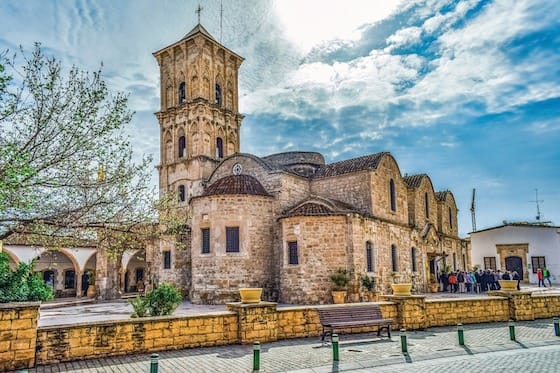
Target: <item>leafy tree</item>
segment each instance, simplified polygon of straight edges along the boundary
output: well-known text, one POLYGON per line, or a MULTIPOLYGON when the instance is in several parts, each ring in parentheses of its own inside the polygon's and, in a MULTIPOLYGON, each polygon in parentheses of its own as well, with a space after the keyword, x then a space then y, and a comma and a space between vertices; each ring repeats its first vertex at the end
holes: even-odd
POLYGON ((10 261, 7 254, 0 252, 0 303, 28 301, 45 301, 53 298, 53 293, 51 288, 47 286, 41 278, 39 273, 33 274, 34 261, 29 264, 24 263, 20 263, 14 271, 10 267, 10 261))
POLYGON ((178 289, 172 284, 163 283, 155 289, 147 293, 145 297, 138 296, 135 298, 129 301, 133 307, 134 311, 131 316, 134 318, 138 317, 171 315, 182 301, 181 295, 178 289))
POLYGON ((17 64, 18 55, 9 60, 6 53, 0 56, 0 240, 21 232, 27 240, 34 239, 43 246, 70 245, 76 238, 97 241, 101 235, 109 236, 117 234, 139 233, 143 229, 153 230, 154 212, 153 203, 153 191, 148 187, 151 173, 150 160, 147 156, 136 164, 132 158, 132 146, 124 131, 134 115, 127 107, 127 96, 122 93, 111 94, 102 78, 101 69, 90 74, 73 66, 64 74, 61 62, 44 55, 38 43, 29 55, 21 49, 22 67, 17 64))

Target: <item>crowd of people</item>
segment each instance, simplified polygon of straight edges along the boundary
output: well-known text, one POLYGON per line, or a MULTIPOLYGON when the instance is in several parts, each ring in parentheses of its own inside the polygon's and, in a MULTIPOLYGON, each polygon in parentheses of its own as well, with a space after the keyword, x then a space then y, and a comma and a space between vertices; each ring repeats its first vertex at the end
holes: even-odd
POLYGON ((517 288, 519 291, 521 278, 519 274, 515 271, 507 271, 503 272, 500 270, 480 270, 467 272, 465 271, 454 271, 447 273, 443 271, 439 274, 439 282, 441 285, 441 290, 444 292, 459 293, 483 293, 490 290, 500 290, 499 280, 517 280, 517 288))

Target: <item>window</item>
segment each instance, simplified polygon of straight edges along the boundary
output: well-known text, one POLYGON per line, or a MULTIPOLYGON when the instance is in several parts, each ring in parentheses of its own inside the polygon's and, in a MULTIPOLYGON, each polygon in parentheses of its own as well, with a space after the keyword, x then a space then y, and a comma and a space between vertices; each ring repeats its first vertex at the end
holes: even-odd
POLYGON ((291 241, 293 242, 288 242, 288 263, 294 265, 300 264, 299 263, 298 256, 298 252, 297 241, 291 241))
POLYGON ((64 288, 67 289, 74 289, 75 287, 75 271, 71 270, 66 270, 64 276, 64 288))
POLYGON ((226 227, 226 252, 239 252, 239 227, 226 227))
POLYGON ((166 269, 170 269, 171 267, 171 252, 169 251, 163 251, 163 268, 166 269))
POLYGON ((417 251, 415 247, 412 247, 411 250, 411 258, 412 272, 417 272, 417 266, 416 261, 417 251))
POLYGON ((185 200, 186 195, 185 194, 185 186, 183 185, 179 185, 178 190, 178 197, 180 202, 184 202, 185 200))
POLYGON ((390 198, 390 205, 391 211, 396 211, 396 203, 395 188, 395 184, 393 179, 391 179, 389 184, 390 198))
POLYGON ((186 99, 186 89, 185 82, 181 82, 179 85, 178 95, 179 97, 179 102, 180 104, 185 103, 186 99))
POLYGON ((425 217, 428 218, 429 218, 429 199, 427 191, 424 196, 425 208, 425 217))
POLYGON ((533 273, 537 273, 537 269, 540 268, 542 268, 541 269, 546 267, 545 257, 543 256, 533 256, 532 258, 531 256, 532 269, 533 273))
POLYGON ((457 258, 456 253, 453 253, 453 270, 456 271, 457 269, 457 258))
POLYGON ((367 243, 366 241, 366 264, 367 272, 373 272, 373 250, 372 243, 368 241, 367 243))
POLYGON ((221 88, 220 84, 216 83, 215 88, 215 104, 220 105, 221 105, 222 101, 222 95, 221 88))
POLYGON ((484 257, 484 269, 489 269, 496 270, 496 258, 494 257, 484 257))
POLYGON ((216 157, 221 158, 223 158, 223 142, 221 138, 219 136, 216 140, 216 157))
POLYGON ((178 157, 181 158, 185 156, 186 156, 186 141, 185 136, 180 136, 178 142, 178 157))
POLYGON ((398 264, 397 249, 395 245, 392 245, 391 248, 392 267, 392 269, 393 272, 398 272, 398 264))
POLYGON ((54 281, 55 277, 54 272, 55 271, 49 270, 43 272, 43 279, 47 286, 55 287, 54 286, 54 281))
POLYGON ((202 242, 201 249, 201 253, 206 254, 210 253, 210 229, 208 228, 202 228, 201 231, 202 242))
POLYGON ((453 223, 452 214, 452 210, 450 206, 448 209, 449 221, 450 230, 451 229, 453 229, 453 223))

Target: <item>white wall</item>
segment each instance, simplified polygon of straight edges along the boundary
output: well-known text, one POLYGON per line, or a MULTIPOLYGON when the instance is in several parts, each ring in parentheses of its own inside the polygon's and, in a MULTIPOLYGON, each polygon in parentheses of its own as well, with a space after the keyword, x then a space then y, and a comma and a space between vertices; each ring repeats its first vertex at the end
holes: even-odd
MULTIPOLYGON (((515 226, 511 225, 498 228, 477 232, 471 233, 472 260, 473 265, 479 265, 484 269, 484 257, 495 257, 498 268, 501 261, 496 249, 496 245, 503 244, 528 244, 528 252, 526 260, 529 267, 531 266, 531 256, 544 256, 547 267, 556 278, 551 281, 554 283, 560 283, 560 227, 526 226, 515 226)), ((537 282, 536 274, 533 274, 532 268, 524 268, 529 275, 529 282, 536 284, 537 282)))

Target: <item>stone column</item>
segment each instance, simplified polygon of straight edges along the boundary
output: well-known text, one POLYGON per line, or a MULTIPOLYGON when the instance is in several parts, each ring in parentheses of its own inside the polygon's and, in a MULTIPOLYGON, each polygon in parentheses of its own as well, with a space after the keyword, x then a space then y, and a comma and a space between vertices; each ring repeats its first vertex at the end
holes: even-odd
POLYGON ((516 321, 531 320, 535 319, 534 315, 532 298, 531 291, 492 291, 488 292, 488 296, 500 296, 508 298, 509 306, 509 318, 516 321))
POLYGON ((2 371, 31 368, 35 365, 35 355, 37 335, 37 326, 39 302, 19 302, 17 303, 10 303, 0 304, 0 371, 2 371))
POLYGON ((82 270, 78 270, 76 273, 77 276, 76 281, 76 297, 81 297, 85 294, 82 294, 82 280, 83 272, 82 270))
POLYGON ((245 304, 240 302, 226 304, 227 310, 237 313, 238 317, 238 338, 240 343, 245 344, 250 344, 256 341, 263 343, 277 340, 278 323, 277 304, 272 302, 249 303, 245 304))
POLYGON ((384 296, 386 300, 395 303, 397 306, 397 320, 399 328, 403 328, 409 330, 423 329, 427 327, 425 304, 425 296, 420 295, 404 296, 398 296, 388 295, 384 296))

